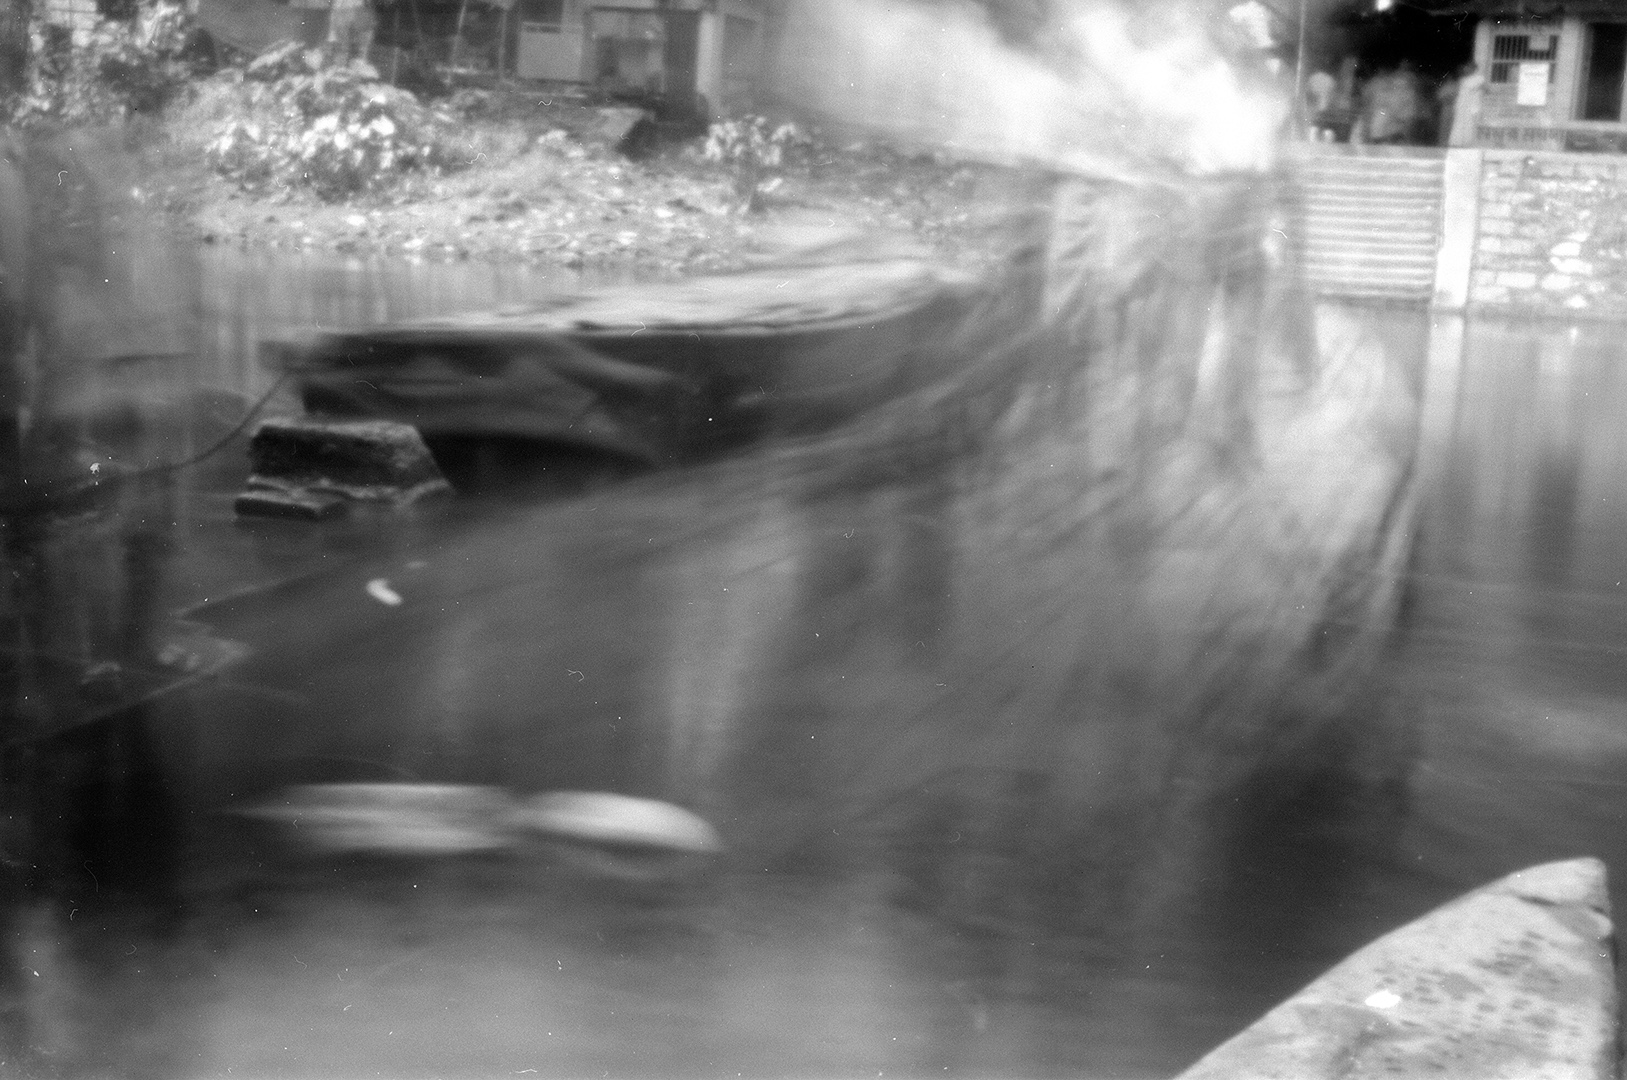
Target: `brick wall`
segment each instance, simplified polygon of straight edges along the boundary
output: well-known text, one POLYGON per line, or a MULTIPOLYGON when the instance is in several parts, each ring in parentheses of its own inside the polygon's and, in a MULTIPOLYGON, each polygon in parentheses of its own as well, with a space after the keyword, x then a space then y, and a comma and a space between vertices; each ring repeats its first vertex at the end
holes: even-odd
POLYGON ((1479 220, 1473 256, 1469 294, 1470 304, 1504 306, 1568 315, 1627 316, 1627 155, 1507 151, 1487 150, 1479 183, 1479 220))

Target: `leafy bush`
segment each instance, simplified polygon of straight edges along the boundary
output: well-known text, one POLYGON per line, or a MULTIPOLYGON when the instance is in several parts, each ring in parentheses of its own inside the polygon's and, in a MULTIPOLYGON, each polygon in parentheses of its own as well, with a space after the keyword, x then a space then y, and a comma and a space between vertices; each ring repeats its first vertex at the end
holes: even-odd
POLYGON ((794 124, 784 123, 773 127, 764 116, 752 115, 711 124, 703 152, 705 160, 727 165, 733 169, 735 191, 741 210, 758 209, 762 195, 778 186, 780 178, 774 175, 765 179, 764 174, 778 169, 785 163, 788 151, 809 145, 810 138, 794 124))
POLYGON ((423 107, 411 93, 382 83, 372 65, 359 61, 331 65, 322 52, 290 43, 262 55, 233 76, 241 81, 244 106, 241 117, 227 121, 207 147, 208 158, 219 173, 251 190, 269 185, 310 188, 321 198, 335 201, 382 185, 409 170, 452 168, 460 161, 450 150, 451 120, 423 107))
POLYGON ((118 123, 137 115, 156 113, 183 89, 193 71, 183 55, 194 26, 181 5, 159 0, 139 6, 132 20, 99 19, 84 43, 74 45, 61 29, 36 20, 30 26, 30 56, 25 93, 11 104, 12 122, 26 127, 50 122, 69 125, 118 123))

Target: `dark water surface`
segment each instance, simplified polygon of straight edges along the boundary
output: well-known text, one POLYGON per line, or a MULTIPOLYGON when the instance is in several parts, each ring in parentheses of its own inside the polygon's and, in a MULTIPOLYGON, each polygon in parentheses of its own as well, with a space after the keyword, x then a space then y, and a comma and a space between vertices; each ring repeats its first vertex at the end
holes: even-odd
MULTIPOLYGON (((1403 731, 1404 791, 1262 796, 1253 828, 1204 874, 1204 910, 1124 949, 1047 904, 1079 903, 1078 893, 1032 887, 1034 867, 1066 860, 1041 842, 1051 824, 1028 816, 1021 775, 933 775, 931 743, 846 726, 794 701, 804 681, 838 679, 808 636, 850 630, 844 614, 796 598, 873 594, 891 629, 929 653, 944 592, 941 490, 901 481, 856 555, 839 497, 816 514, 771 487, 722 509, 712 478, 682 477, 560 494, 533 508, 474 498, 395 523, 363 518, 331 526, 234 521, 229 498, 244 470, 238 447, 194 471, 170 504, 179 523, 163 549, 163 605, 196 608, 214 631, 253 650, 237 667, 162 710, 152 754, 181 777, 166 795, 184 813, 181 917, 104 898, 93 862, 58 890, 66 905, 33 915, 34 1004, 53 1063, 67 1074, 178 1076, 1160 1076, 1175 1072, 1352 949, 1462 891, 1533 862, 1592 853, 1627 871, 1627 358, 1618 326, 1435 321, 1420 312, 1368 309, 1359 318, 1437 390, 1424 423, 1429 495, 1404 632, 1372 695, 1374 730, 1403 731), (721 866, 681 879, 648 880, 535 854, 369 862, 305 858, 206 808, 265 795, 270 782, 315 779, 497 782, 516 791, 607 790, 671 800, 710 816, 733 849, 721 866), (876 823, 936 816, 951 847, 880 849, 876 823), (381 579, 403 600, 386 606, 366 586, 381 579), (935 784, 976 799, 938 800, 935 784)), ((255 396, 271 384, 252 362, 252 340, 312 323, 347 324, 518 301, 562 282, 482 269, 261 262, 217 255, 210 269, 204 379, 255 396)), ((896 677, 852 694, 930 700, 929 667, 902 656, 879 663, 896 677)))

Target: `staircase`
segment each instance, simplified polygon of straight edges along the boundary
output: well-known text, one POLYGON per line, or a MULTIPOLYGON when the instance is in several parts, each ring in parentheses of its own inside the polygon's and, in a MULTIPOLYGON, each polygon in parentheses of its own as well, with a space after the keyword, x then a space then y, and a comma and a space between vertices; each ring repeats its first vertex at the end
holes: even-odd
POLYGON ((1433 294, 1440 229, 1444 152, 1422 148, 1362 148, 1300 144, 1288 155, 1284 201, 1296 242, 1293 248, 1307 287, 1321 295, 1400 300, 1428 300, 1433 294))

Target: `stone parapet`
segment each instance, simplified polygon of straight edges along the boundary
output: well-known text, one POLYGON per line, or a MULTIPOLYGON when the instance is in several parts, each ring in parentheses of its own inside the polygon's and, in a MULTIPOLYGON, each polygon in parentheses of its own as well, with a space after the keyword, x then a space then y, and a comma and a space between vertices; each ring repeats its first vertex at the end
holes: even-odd
MULTIPOLYGON (((1301 261, 1307 285, 1323 295, 1362 297, 1376 295, 1361 262, 1369 253, 1421 242, 1421 259, 1430 262, 1429 244, 1433 243, 1433 307, 1446 310, 1492 308, 1563 317, 1627 318, 1627 154, 1511 149, 1455 148, 1446 152, 1408 147, 1386 155, 1368 154, 1368 148, 1314 148, 1297 150, 1292 171, 1302 192, 1304 247, 1317 257, 1301 261), (1418 179, 1438 167, 1439 213, 1433 230, 1419 225, 1417 208, 1409 220, 1397 209, 1414 193, 1377 178, 1404 157, 1418 179), (1365 174, 1351 165, 1372 158, 1365 174)), ((1388 291, 1397 296, 1429 297, 1428 286, 1414 293, 1409 280, 1388 291)))
MULTIPOLYGON (((1511 307, 1543 315, 1618 317, 1627 315, 1627 155, 1504 150, 1484 150, 1478 183, 1478 226, 1474 236, 1467 299, 1469 307, 1511 307)), ((1442 259, 1451 257, 1450 242, 1443 246, 1442 259)))

